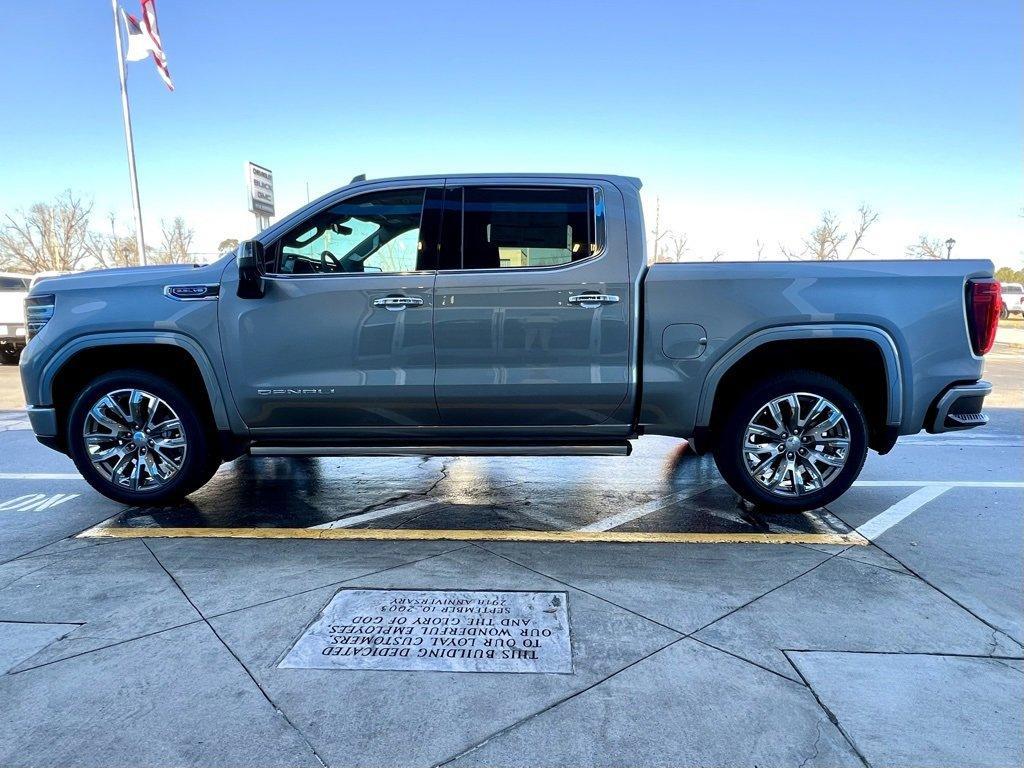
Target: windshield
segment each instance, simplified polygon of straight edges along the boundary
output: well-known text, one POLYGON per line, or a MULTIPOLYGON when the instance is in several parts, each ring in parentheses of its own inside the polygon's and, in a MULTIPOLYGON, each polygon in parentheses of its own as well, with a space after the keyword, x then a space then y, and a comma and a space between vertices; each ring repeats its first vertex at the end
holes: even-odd
POLYGON ((29 279, 25 278, 6 276, 0 276, 0 291, 5 292, 22 292, 27 290, 29 286, 29 279))

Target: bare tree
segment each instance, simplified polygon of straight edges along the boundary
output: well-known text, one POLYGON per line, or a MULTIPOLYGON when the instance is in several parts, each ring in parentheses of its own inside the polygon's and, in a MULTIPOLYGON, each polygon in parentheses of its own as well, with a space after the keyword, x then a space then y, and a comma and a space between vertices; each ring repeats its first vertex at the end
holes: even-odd
POLYGON ((171 264, 176 263, 188 263, 193 260, 189 252, 194 235, 194 231, 188 228, 183 218, 179 216, 175 218, 169 226, 162 220, 161 225, 163 238, 161 246, 156 253, 155 263, 171 264))
POLYGON ((944 244, 939 238, 930 238, 926 235, 922 234, 918 242, 910 245, 906 248, 905 253, 908 258, 925 259, 946 259, 946 254, 944 244))
POLYGON ((870 253, 863 245, 865 234, 878 219, 878 215, 868 204, 863 204, 858 209, 859 219, 852 232, 853 237, 849 248, 843 248, 843 243, 847 241, 849 234, 842 231, 842 225, 834 212, 827 210, 822 213, 819 223, 802 242, 802 249, 798 251, 779 244, 780 252, 789 260, 807 260, 830 261, 851 258, 858 250, 870 253))
POLYGON ((863 203, 858 207, 859 220, 853 232, 853 240, 847 256, 847 258, 852 257, 859 249, 872 256, 876 254, 863 247, 862 242, 864 237, 868 230, 879 218, 879 214, 868 205, 863 203))
POLYGON ((118 233, 116 217, 112 213, 109 215, 110 233, 93 232, 89 234, 88 242, 89 254, 99 267, 108 268, 136 266, 139 262, 136 237, 130 233, 118 233))
POLYGON ((651 231, 652 239, 652 263, 663 261, 666 251, 661 242, 672 233, 670 230, 661 231, 660 202, 660 196, 656 200, 654 229, 651 231))
POLYGON ((71 190, 67 190, 51 202, 34 204, 26 211, 20 210, 11 215, 6 215, 0 225, 0 264, 5 268, 32 273, 44 271, 72 271, 90 256, 88 225, 93 205, 74 195, 71 190))
POLYGON ((761 261, 763 258, 764 252, 766 245, 764 242, 757 238, 754 245, 754 249, 756 257, 756 261, 761 261))
POLYGON ((711 261, 716 263, 726 256, 725 251, 721 249, 717 249, 713 251, 711 261))
POLYGON ((672 235, 669 240, 670 255, 663 259, 678 263, 686 260, 686 256, 689 251, 688 244, 688 235, 684 233, 681 235, 672 235))
POLYGON ((235 238, 225 238, 218 244, 217 249, 219 254, 224 254, 235 249, 239 244, 239 240, 235 238))
POLYGON ((805 252, 812 260, 827 261, 840 260, 839 248, 847 236, 840 231, 840 226, 834 213, 830 211, 824 211, 819 225, 810 233, 809 237, 804 239, 805 252))

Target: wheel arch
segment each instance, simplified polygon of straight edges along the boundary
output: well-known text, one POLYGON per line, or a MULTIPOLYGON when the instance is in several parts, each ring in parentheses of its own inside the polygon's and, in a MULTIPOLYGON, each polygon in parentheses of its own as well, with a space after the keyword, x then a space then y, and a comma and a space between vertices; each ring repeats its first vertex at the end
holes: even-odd
POLYGON ((201 398, 200 406, 207 414, 213 429, 220 432, 229 432, 231 427, 224 397, 213 366, 205 352, 195 341, 182 334, 168 332, 155 334, 137 333, 109 334, 81 337, 67 344, 47 362, 39 379, 39 402, 52 404, 57 411, 58 425, 63 425, 72 401, 83 384, 100 373, 121 368, 138 368, 166 376, 201 398))
POLYGON ((868 412, 872 448, 884 453, 891 449, 903 417, 904 387, 898 348, 892 337, 881 328, 863 325, 801 325, 767 329, 744 339, 714 364, 704 382, 698 406, 696 425, 698 435, 712 432, 729 393, 744 380, 744 375, 754 370, 760 374, 766 367, 774 373, 798 367, 823 372, 836 378, 853 390, 868 412), (843 376, 847 367, 858 372, 856 376, 843 376), (815 354, 817 359, 804 359, 815 354))

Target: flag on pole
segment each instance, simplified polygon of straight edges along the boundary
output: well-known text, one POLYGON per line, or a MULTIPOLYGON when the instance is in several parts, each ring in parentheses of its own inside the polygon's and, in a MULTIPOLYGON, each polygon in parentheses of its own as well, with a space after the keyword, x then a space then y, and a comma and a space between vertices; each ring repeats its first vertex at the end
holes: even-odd
POLYGON ((121 9, 128 35, 127 39, 128 45, 125 57, 128 61, 140 61, 151 55, 161 78, 170 91, 174 89, 167 63, 167 57, 163 50, 157 24, 155 0, 141 0, 141 20, 121 9))

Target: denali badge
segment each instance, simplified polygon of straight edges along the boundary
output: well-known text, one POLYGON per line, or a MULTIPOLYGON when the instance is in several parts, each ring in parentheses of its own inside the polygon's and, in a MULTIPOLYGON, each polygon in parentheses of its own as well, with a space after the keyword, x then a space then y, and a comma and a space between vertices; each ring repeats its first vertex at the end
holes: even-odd
POLYGON ((257 396, 316 396, 333 395, 336 389, 332 387, 287 387, 285 388, 257 388, 257 396))
POLYGON ((170 298, 183 301, 217 299, 219 292, 219 285, 215 285, 194 284, 192 285, 174 285, 166 286, 163 293, 170 298))

